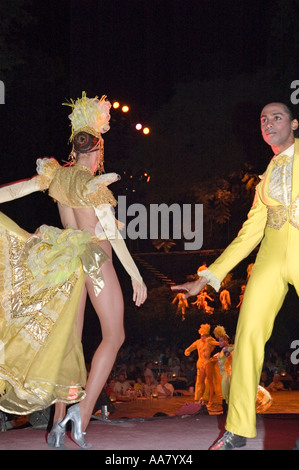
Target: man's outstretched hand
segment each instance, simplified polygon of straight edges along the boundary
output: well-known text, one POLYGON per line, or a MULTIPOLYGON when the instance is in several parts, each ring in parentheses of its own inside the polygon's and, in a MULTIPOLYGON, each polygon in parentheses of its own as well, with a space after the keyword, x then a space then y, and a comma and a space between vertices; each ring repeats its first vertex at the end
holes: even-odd
POLYGON ((207 284, 207 280, 203 277, 199 277, 197 280, 184 283, 184 284, 172 286, 171 289, 173 292, 179 291, 184 293, 184 298, 188 298, 193 296, 197 296, 201 291, 207 284))

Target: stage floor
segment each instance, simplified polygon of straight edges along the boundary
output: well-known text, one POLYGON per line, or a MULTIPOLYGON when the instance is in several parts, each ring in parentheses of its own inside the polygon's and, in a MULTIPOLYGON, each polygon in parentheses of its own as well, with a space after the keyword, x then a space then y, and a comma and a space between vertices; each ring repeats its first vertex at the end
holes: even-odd
MULTIPOLYGON (((158 451, 164 455, 190 455, 194 463, 199 457, 197 451, 208 450, 211 445, 224 431, 225 416, 216 409, 208 414, 197 410, 191 396, 184 396, 162 399, 139 399, 129 402, 115 402, 115 410, 106 421, 102 419, 100 414, 90 422, 87 432, 87 441, 92 444, 91 450, 103 451, 99 453, 99 463, 114 463, 105 460, 123 456, 138 456, 140 450, 140 458, 146 460, 154 451, 158 451), (141 453, 148 450, 151 454, 141 453)), ((247 445, 239 450, 292 450, 299 435, 299 392, 295 391, 273 393, 273 404, 264 415, 257 415, 257 438, 247 440, 247 445)), ((29 426, 24 428, 12 429, 0 435, 0 450, 49 450, 46 441, 46 431, 34 429, 29 426)), ((72 450, 78 449, 67 435, 65 442, 66 448, 72 450)))

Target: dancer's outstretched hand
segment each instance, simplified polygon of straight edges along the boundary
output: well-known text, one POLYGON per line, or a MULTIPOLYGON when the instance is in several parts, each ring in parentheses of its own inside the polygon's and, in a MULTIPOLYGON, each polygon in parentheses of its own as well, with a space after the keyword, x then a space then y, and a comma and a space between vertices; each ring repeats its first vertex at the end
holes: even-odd
POLYGON ((171 289, 172 291, 177 292, 175 291, 180 291, 184 293, 184 298, 187 298, 198 295, 203 288, 207 285, 207 281, 205 277, 200 277, 197 280, 184 283, 184 284, 172 286, 171 289))
POLYGON ((147 297, 147 288, 145 284, 144 283, 140 284, 140 283, 133 279, 132 278, 133 294, 133 301, 135 302, 136 306, 138 306, 142 305, 145 301, 147 297))

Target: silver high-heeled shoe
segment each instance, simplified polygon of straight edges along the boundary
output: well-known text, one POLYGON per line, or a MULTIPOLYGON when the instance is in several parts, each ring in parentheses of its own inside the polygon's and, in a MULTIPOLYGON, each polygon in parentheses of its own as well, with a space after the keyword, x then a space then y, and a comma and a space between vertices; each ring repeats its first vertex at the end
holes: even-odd
POLYGON ((47 442, 50 447, 56 449, 60 448, 65 448, 64 443, 65 433, 65 429, 61 424, 61 420, 57 420, 53 426, 48 436, 47 442))
POLYGON ((67 422, 72 421, 72 427, 71 434, 72 438, 77 445, 84 449, 88 449, 93 446, 87 444, 84 438, 85 432, 82 432, 81 419, 80 408, 77 403, 69 408, 65 417, 60 424, 65 430, 67 422))

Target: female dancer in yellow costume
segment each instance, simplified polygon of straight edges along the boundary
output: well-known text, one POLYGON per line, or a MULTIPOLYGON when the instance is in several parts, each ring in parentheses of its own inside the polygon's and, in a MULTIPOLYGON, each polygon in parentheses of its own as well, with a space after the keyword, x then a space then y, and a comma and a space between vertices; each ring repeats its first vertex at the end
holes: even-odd
MULTIPOLYGON (((217 358, 222 379, 221 384, 223 400, 228 404, 229 402, 229 394, 231 378, 232 366, 233 353, 234 349, 234 345, 229 343, 229 338, 223 326, 218 325, 214 328, 213 332, 216 338, 219 342, 220 352, 215 354, 213 358, 217 358)), ((256 413, 264 413, 271 405, 273 400, 270 394, 266 389, 259 385, 258 384, 258 388, 256 400, 256 413)))
POLYGON ((48 189, 50 195, 57 203, 63 230, 43 225, 32 237, 0 212, 0 384, 0 410, 16 414, 27 414, 55 403, 54 425, 48 437, 48 444, 53 447, 64 447, 65 428, 68 421, 72 421, 72 438, 83 448, 87 447, 84 435, 97 399, 110 373, 118 351, 124 340, 123 313, 124 309, 121 288, 111 260, 112 247, 132 279, 133 300, 138 307, 145 301, 147 293, 145 284, 121 237, 111 208, 117 204, 107 185, 119 178, 117 174, 95 174, 103 164, 103 133, 109 131, 110 104, 106 97, 89 99, 83 91, 82 98, 70 103, 72 111, 69 117, 72 123, 73 163, 64 167, 51 157, 37 160, 37 176, 0 188, 0 203, 21 197, 36 191, 48 189), (99 318, 102 332, 102 340, 94 355, 87 382, 81 342, 85 304, 87 293, 99 318), (66 414, 66 406, 70 403, 77 403, 69 408, 66 414))

